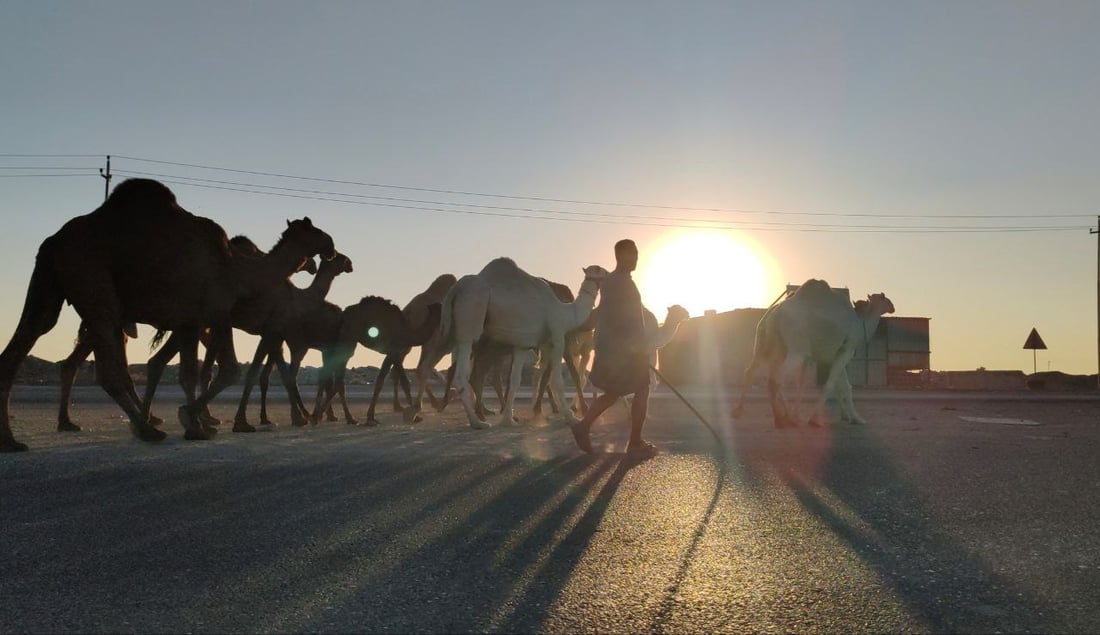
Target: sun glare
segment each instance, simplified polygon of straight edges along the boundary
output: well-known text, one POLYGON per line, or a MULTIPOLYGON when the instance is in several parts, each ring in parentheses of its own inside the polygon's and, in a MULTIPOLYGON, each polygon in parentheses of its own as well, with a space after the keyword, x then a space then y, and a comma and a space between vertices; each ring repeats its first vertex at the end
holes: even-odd
POLYGON ((749 243, 732 232, 711 230, 682 230, 667 235, 658 243, 648 246, 642 245, 637 280, 644 304, 661 319, 666 307, 676 304, 684 306, 694 318, 710 308, 719 312, 748 307, 766 307, 769 303, 771 272, 765 261, 749 243))

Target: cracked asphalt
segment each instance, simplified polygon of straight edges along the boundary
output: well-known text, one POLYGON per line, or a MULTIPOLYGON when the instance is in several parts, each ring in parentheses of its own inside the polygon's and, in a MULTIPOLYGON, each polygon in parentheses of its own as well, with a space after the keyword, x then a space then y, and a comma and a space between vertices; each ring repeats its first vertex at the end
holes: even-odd
MULTIPOLYGON (((84 432, 55 432, 56 387, 17 387, 12 396, 14 435, 31 446, 30 452, 0 457, 0 632, 1096 632, 1100 626, 1100 475, 1100 395, 856 392, 856 404, 870 424, 776 430, 758 394, 741 421, 730 421, 726 396, 694 391, 687 395, 717 429, 721 443, 672 395, 660 390, 652 401, 647 436, 662 452, 648 461, 625 456, 626 409, 615 407, 593 428, 594 456, 578 453, 566 428, 531 420, 528 402, 519 402, 520 427, 471 431, 457 406, 411 426, 381 405, 379 428, 360 428, 340 422, 240 435, 224 429, 213 442, 186 442, 176 422, 164 424, 170 439, 151 445, 132 439, 117 409, 97 387, 78 387, 73 412, 84 432)), ((179 390, 164 389, 157 402, 161 413, 174 412, 179 390)), ((215 403, 214 414, 229 419, 235 407, 231 393, 215 403)), ((353 390, 353 413, 365 412, 367 393, 353 390)), ((286 421, 285 400, 273 412, 286 421)))

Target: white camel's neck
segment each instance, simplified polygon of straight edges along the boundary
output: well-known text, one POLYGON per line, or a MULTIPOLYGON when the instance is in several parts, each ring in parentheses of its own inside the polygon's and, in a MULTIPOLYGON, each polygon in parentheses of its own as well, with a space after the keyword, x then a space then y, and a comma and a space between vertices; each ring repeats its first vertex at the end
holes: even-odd
POLYGON ((658 329, 654 344, 654 348, 662 348, 672 340, 676 333, 680 324, 680 319, 667 319, 658 329))
POLYGON ((592 312, 595 305, 596 298, 599 288, 599 284, 595 281, 586 277, 582 284, 575 300, 571 303, 563 304, 571 313, 570 318, 569 331, 578 327, 586 321, 592 312))

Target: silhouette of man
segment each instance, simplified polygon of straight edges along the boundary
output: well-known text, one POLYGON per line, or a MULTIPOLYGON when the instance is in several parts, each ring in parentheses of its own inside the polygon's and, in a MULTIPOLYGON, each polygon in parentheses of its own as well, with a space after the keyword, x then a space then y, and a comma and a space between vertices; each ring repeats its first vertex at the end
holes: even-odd
POLYGON ((616 267, 601 284, 599 309, 596 317, 594 359, 589 381, 604 392, 594 402, 581 421, 572 426, 573 435, 578 447, 586 453, 591 453, 590 430, 593 422, 620 398, 633 394, 634 398, 631 405, 631 433, 627 452, 652 455, 657 449, 641 437, 647 413, 650 384, 648 356, 645 345, 644 313, 639 291, 631 276, 637 265, 638 250, 633 240, 625 239, 615 243, 616 267))

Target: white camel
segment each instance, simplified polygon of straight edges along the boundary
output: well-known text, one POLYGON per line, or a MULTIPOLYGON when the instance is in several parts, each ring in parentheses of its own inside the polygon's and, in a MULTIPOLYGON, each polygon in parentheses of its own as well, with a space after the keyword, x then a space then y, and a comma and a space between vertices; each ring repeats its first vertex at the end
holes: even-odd
POLYGON ((830 365, 829 374, 809 423, 816 426, 825 421, 825 401, 836 389, 844 420, 863 425, 866 421, 856 412, 846 368, 858 348, 867 342, 874 333, 883 314, 895 312, 894 305, 883 293, 873 294, 853 307, 849 301, 837 294, 822 280, 810 279, 787 299, 768 310, 758 323, 753 357, 745 371, 741 393, 733 412, 735 419, 742 415, 745 396, 755 370, 760 364, 767 367, 769 397, 777 427, 798 426, 805 367, 811 362, 830 365), (793 377, 797 388, 797 396, 791 413, 788 407, 784 384, 793 377))
POLYGON ((523 271, 510 258, 497 258, 486 265, 478 274, 463 276, 448 293, 443 304, 443 316, 437 336, 423 348, 417 370, 419 389, 414 404, 416 411, 420 407, 427 376, 446 352, 451 352, 454 361, 455 383, 472 428, 490 427, 488 423, 480 419, 475 411, 470 384, 471 360, 474 343, 483 337, 512 347, 513 355, 509 385, 500 417, 501 425, 515 425, 512 410, 524 360, 530 349, 544 349, 550 366, 552 391, 562 417, 572 422, 573 418, 565 404, 561 367, 566 333, 580 325, 591 314, 599 287, 609 272, 595 264, 583 269, 585 276, 574 303, 560 302, 547 283, 523 271))

